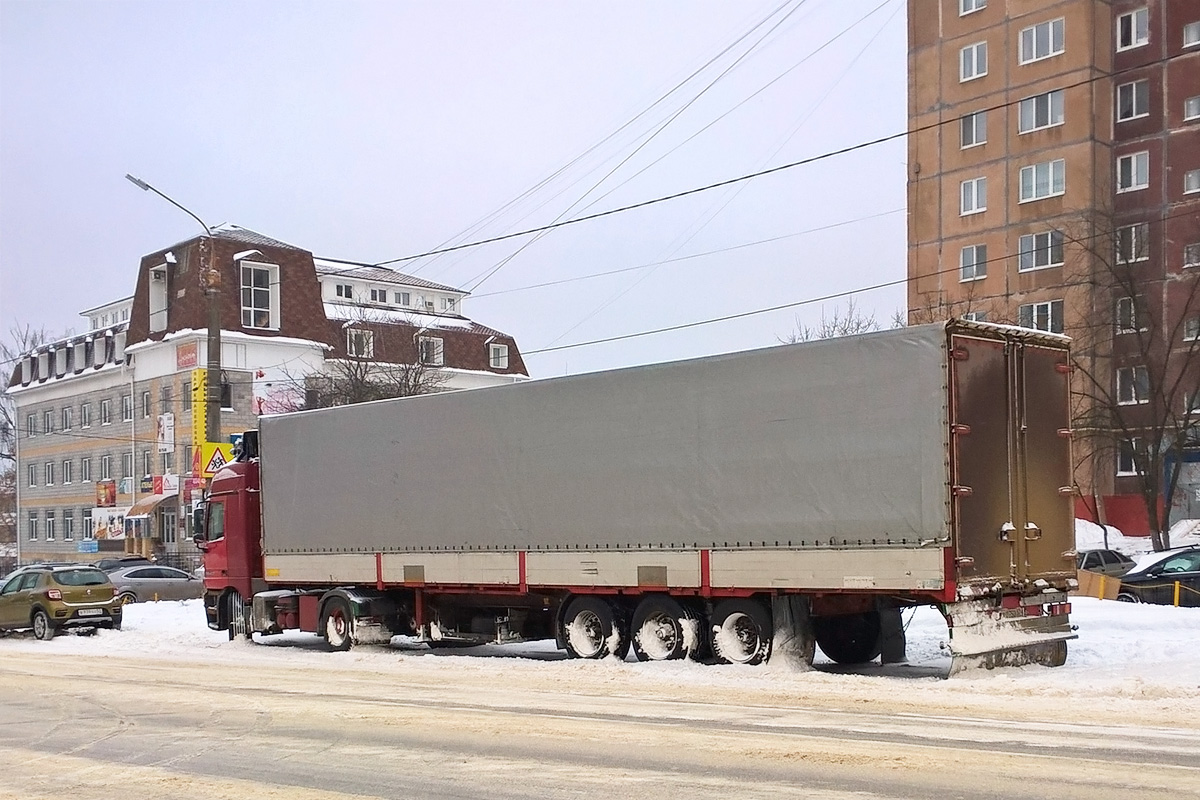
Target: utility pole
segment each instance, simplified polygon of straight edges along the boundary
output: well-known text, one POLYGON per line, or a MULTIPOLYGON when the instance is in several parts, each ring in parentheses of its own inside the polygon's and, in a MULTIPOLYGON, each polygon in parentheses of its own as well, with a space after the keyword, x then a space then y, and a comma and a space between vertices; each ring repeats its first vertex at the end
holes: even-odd
POLYGON ((156 188, 134 176, 126 174, 125 178, 139 188, 155 193, 193 218, 205 229, 206 237, 199 242, 201 284, 205 293, 208 313, 207 342, 207 383, 205 440, 216 444, 221 441, 221 326, 220 299, 221 275, 215 264, 215 243, 211 229, 194 213, 156 188))

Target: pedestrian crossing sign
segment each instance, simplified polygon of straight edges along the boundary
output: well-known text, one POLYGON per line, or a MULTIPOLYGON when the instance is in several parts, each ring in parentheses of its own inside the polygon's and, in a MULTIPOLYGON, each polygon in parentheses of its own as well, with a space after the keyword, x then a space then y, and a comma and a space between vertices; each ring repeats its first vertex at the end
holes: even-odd
POLYGON ((203 466, 201 472, 204 477, 213 477, 215 473, 233 460, 232 451, 233 447, 232 443, 218 443, 206 442, 202 444, 201 455, 201 462, 203 466))

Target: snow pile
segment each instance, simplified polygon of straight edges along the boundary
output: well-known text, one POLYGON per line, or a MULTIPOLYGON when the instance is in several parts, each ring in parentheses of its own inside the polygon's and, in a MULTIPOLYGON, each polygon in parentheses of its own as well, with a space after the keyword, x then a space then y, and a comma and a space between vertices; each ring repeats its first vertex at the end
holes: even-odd
POLYGON ((1200 520, 1192 519, 1176 521, 1171 527, 1169 533, 1169 540, 1172 547, 1195 546, 1200 546, 1200 520))
POLYGON ((1111 549, 1133 557, 1149 552, 1154 548, 1150 537, 1127 537, 1118 529, 1111 525, 1103 527, 1090 521, 1076 518, 1075 523, 1075 533, 1076 549, 1080 551, 1096 549, 1111 549), (1105 538, 1105 527, 1107 528, 1107 544, 1105 538))

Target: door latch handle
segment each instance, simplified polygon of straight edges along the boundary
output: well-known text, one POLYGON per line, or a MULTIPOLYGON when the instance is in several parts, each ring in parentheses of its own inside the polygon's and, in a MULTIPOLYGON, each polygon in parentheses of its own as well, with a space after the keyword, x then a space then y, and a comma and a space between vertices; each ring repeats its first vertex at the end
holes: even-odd
POLYGON ((1039 526, 1032 522, 1027 522, 1025 526, 1025 541, 1034 541, 1039 540, 1042 536, 1042 532, 1039 526))

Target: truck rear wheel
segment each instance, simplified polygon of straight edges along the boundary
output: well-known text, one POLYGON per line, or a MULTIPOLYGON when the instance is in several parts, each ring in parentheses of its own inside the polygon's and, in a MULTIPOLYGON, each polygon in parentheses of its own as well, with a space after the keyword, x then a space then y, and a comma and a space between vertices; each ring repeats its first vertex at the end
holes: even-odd
POLYGON ((633 648, 639 661, 669 660, 694 657, 699 652, 701 643, 699 616, 692 610, 684 607, 671 597, 663 595, 649 595, 640 602, 634 613, 631 627, 633 648))
POLYGON ((759 664, 768 657, 773 634, 773 619, 767 608, 757 601, 741 598, 723 600, 715 608, 711 620, 712 643, 714 654, 723 662, 739 664, 759 664))
POLYGON ((630 638, 621 613, 608 602, 598 597, 581 596, 573 599, 567 607, 562 622, 562 638, 568 654, 575 658, 598 659, 611 655, 624 660, 630 645, 630 638))
POLYGON ((330 649, 337 651, 346 651, 350 649, 352 644, 352 613, 348 602, 340 597, 333 597, 327 603, 325 617, 325 623, 323 627, 323 635, 330 649))
POLYGON ((861 664, 871 661, 881 653, 881 624, 878 611, 873 610, 859 614, 817 617, 813 619, 814 635, 818 646, 830 659, 840 664, 861 664))

